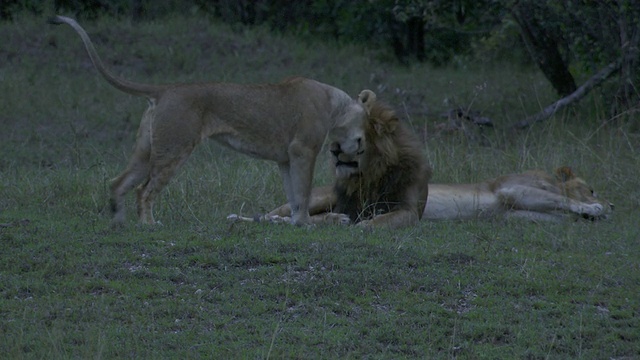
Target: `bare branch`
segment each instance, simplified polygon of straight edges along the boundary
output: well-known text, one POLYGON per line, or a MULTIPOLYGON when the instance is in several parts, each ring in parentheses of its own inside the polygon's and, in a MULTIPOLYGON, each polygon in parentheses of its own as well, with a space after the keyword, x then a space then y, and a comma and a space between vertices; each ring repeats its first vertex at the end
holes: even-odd
POLYGON ((547 119, 563 108, 580 100, 585 96, 594 88, 598 86, 621 68, 623 58, 619 58, 602 69, 590 78, 582 85, 569 95, 544 108, 542 111, 525 119, 515 123, 511 126, 512 128, 521 129, 525 128, 533 124, 547 119))

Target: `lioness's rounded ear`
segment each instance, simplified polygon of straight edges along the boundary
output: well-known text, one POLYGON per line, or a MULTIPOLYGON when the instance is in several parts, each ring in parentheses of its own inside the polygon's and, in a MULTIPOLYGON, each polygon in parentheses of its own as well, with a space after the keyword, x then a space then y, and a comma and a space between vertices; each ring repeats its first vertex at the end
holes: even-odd
POLYGON ((575 178, 576 176, 573 172, 571 168, 568 166, 564 166, 556 169, 556 175, 558 179, 562 182, 566 182, 567 181, 575 178))
POLYGON ((374 103, 375 103, 376 98, 376 94, 372 91, 367 89, 362 91, 361 92, 358 97, 359 102, 361 103, 367 112, 368 113, 370 113, 374 103))

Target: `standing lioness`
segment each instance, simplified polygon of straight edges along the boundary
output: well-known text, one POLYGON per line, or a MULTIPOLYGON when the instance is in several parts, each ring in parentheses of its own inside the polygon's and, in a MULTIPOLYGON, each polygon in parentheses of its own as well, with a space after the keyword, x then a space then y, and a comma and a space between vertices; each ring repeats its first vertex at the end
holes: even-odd
POLYGON ((124 223, 124 196, 137 185, 138 214, 142 223, 155 224, 152 212, 154 199, 189 156, 197 144, 204 138, 212 138, 231 148, 254 157, 277 162, 282 176, 287 199, 292 209, 292 224, 309 224, 309 199, 316 157, 326 137, 332 141, 331 146, 359 159, 364 150, 364 125, 370 105, 375 99, 375 94, 367 89, 361 92, 358 101, 354 100, 340 89, 308 79, 294 78, 275 84, 242 85, 217 83, 153 85, 132 82, 116 77, 106 70, 86 32, 74 19, 56 15, 49 21, 54 24, 68 23, 79 34, 96 69, 115 88, 130 94, 147 97, 150 105, 142 117, 133 154, 125 171, 113 180, 111 200, 115 223, 124 223))

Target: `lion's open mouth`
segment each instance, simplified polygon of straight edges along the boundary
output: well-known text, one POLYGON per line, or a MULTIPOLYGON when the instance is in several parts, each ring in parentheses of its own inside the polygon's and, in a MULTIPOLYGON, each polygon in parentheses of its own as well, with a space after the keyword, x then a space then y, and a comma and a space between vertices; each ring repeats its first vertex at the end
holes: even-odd
POLYGON ((360 163, 358 157, 360 156, 352 156, 346 154, 338 149, 332 149, 331 152, 333 156, 333 160, 335 161, 335 173, 338 178, 347 178, 360 172, 360 163))
POLYGON ((358 168, 359 164, 357 161, 349 161, 347 162, 338 160, 336 163, 336 167, 340 167, 341 166, 353 168, 358 168))
POLYGON ((335 167, 335 173, 338 178, 348 178, 352 176, 356 175, 360 173, 360 167, 358 161, 348 161, 336 160, 335 167))

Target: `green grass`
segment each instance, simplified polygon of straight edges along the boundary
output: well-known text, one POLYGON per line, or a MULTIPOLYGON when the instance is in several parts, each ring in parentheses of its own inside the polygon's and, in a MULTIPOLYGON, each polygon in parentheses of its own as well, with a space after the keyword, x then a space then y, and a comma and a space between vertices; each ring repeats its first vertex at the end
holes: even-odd
MULTIPOLYGON (((160 197, 155 214, 163 227, 136 226, 133 196, 128 197, 128 225, 122 230, 109 229, 108 183, 125 165, 146 102, 111 89, 93 70, 77 36, 67 27, 50 27, 43 19, 25 18, 16 24, 0 23, 0 143, 0 224, 0 292, 0 353, 9 358, 427 358, 631 359, 640 357, 640 297, 640 179, 640 135, 636 116, 623 123, 610 118, 596 93, 577 107, 526 131, 511 134, 500 129, 553 101, 552 90, 536 71, 514 67, 438 69, 417 65, 407 69, 379 61, 384 56, 375 49, 301 43, 293 38, 276 37, 257 31, 235 30, 200 19, 177 19, 137 24, 108 20, 84 24, 110 67, 131 79, 154 82, 199 81, 265 82, 300 74, 338 86, 353 95, 368 87, 393 106, 427 138, 425 150, 434 168, 434 181, 468 182, 526 169, 570 165, 617 207, 611 220, 594 223, 583 221, 542 225, 519 221, 422 222, 419 226, 394 231, 378 230, 367 234, 354 227, 295 228, 284 225, 228 223, 225 216, 236 211, 252 216, 285 201, 275 165, 235 154, 210 142, 201 146, 160 197), (469 106, 493 118, 498 130, 487 133, 491 146, 478 146, 458 134, 435 134, 434 124, 443 121, 438 115, 456 105, 469 106)), ((324 156, 315 175, 317 184, 330 182, 324 156)))

